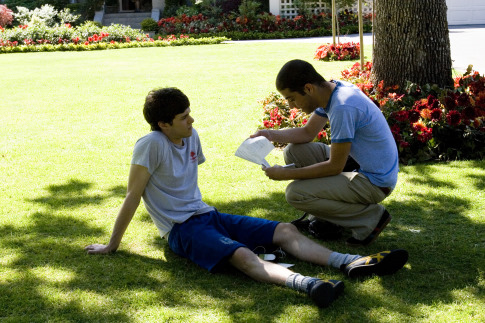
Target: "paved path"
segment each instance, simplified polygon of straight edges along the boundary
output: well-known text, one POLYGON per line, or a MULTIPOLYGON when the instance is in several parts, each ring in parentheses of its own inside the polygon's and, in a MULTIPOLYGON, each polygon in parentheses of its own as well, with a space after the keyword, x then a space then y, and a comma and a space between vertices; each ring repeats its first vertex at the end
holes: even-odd
MULTIPOLYGON (((468 26, 450 26, 449 31, 452 62, 452 67, 460 71, 465 71, 468 65, 472 64, 475 70, 479 71, 482 75, 485 74, 485 25, 472 25, 468 26)), ((332 42, 332 36, 324 37, 301 38, 293 39, 258 40, 238 41, 236 42, 291 42, 324 43, 332 42)), ((359 34, 344 36, 339 37, 341 42, 349 42, 347 41, 359 42, 359 34)), ((367 44, 372 44, 372 35, 368 33, 364 35, 364 46, 367 44)))

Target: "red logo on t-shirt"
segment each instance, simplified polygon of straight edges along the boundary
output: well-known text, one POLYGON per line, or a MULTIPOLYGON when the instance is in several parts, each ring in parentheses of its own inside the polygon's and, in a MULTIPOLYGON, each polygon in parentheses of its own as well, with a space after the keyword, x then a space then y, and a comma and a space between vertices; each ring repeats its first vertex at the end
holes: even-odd
POLYGON ((197 160, 197 156, 195 152, 191 151, 190 154, 191 161, 193 162, 197 160))

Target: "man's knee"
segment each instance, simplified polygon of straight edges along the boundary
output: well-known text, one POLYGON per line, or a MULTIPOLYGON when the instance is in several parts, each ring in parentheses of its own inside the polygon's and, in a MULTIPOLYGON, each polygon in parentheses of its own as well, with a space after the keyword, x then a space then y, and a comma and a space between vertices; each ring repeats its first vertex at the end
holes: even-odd
POLYGON ((286 164, 294 163, 295 161, 294 155, 293 153, 295 145, 291 143, 284 148, 283 153, 284 159, 286 164))
POLYGON ((306 166, 327 160, 330 156, 330 147, 322 143, 310 142, 311 143, 293 144, 288 144, 285 148, 283 152, 284 159, 286 164, 295 163, 296 167, 302 167, 306 166))
POLYGON ((273 241, 274 244, 280 246, 288 242, 293 240, 299 236, 297 235, 301 235, 301 234, 298 230, 293 224, 289 223, 279 223, 276 228, 274 236, 273 241))
POLYGON ((239 247, 241 248, 236 249, 230 258, 229 261, 234 267, 245 273, 249 272, 253 268, 258 265, 259 259, 257 255, 249 249, 244 247, 239 247))
POLYGON ((294 182, 289 183, 286 188, 285 195, 286 200, 290 205, 295 206, 295 202, 301 200, 301 195, 297 193, 296 192, 296 187, 299 183, 298 181, 294 181, 294 182))

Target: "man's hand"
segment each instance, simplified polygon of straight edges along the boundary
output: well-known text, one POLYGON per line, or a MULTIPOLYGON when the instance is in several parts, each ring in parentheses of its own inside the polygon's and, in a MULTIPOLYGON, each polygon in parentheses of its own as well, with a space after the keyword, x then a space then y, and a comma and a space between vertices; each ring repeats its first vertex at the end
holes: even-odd
POLYGON ((289 169, 283 167, 279 165, 276 165, 272 167, 268 167, 262 166, 263 171, 265 171, 266 176, 271 179, 274 180, 284 180, 288 179, 286 176, 289 169))
POLYGON ((96 244, 91 244, 93 245, 89 245, 84 248, 86 250, 88 254, 106 254, 111 253, 116 251, 117 250, 110 247, 108 246, 110 245, 96 244))
POLYGON ((261 136, 265 137, 269 140, 271 140, 270 138, 270 134, 269 130, 263 129, 264 130, 259 130, 254 133, 255 134, 250 135, 250 138, 253 138, 261 136))

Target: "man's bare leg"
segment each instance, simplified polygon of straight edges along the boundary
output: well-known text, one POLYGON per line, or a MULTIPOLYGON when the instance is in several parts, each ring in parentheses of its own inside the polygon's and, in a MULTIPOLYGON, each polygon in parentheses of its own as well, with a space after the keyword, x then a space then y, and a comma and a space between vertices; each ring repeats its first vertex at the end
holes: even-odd
POLYGON ((257 281, 271 283, 281 285, 285 285, 290 288, 306 293, 315 303, 318 307, 327 307, 342 293, 344 286, 342 282, 334 280, 330 281, 324 281, 317 278, 304 276, 293 272, 285 267, 277 264, 262 260, 254 253, 247 248, 241 247, 234 252, 229 261, 233 266, 257 281))
POLYGON ((282 249, 301 260, 324 266, 329 265, 328 261, 332 251, 322 245, 317 243, 300 233, 296 227, 289 223, 279 223, 276 228, 273 239, 273 243, 281 247, 282 249))
POLYGON ((283 266, 260 259, 256 254, 247 248, 238 248, 233 254, 229 261, 233 266, 247 275, 257 281, 281 285, 285 285, 286 280, 293 272, 283 266))

